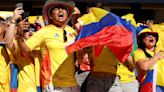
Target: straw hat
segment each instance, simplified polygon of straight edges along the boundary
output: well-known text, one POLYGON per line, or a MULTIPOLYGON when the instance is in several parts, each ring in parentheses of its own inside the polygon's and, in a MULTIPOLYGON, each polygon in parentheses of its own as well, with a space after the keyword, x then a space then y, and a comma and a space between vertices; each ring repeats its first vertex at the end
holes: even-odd
POLYGON ((50 18, 49 18, 51 11, 55 6, 60 6, 58 7, 63 6, 67 9, 69 21, 71 17, 72 16, 75 5, 76 4, 72 1, 66 0, 50 0, 46 1, 46 2, 43 8, 43 17, 45 18, 46 22, 50 22, 50 18))

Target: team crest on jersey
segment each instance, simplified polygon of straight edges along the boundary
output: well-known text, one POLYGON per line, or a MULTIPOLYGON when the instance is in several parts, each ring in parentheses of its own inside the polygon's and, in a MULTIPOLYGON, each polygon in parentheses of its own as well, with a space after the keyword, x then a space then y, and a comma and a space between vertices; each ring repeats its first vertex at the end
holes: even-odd
POLYGON ((59 37, 59 34, 54 34, 54 37, 57 38, 59 37))

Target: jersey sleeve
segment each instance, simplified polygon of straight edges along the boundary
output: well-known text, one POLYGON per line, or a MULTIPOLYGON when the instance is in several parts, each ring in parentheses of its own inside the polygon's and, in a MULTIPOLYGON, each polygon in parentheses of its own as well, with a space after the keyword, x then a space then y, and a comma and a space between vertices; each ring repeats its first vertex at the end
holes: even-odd
POLYGON ((32 50, 33 50, 38 47, 42 44, 42 41, 43 43, 45 38, 44 34, 45 36, 45 31, 44 30, 46 29, 42 29, 40 30, 33 34, 35 35, 31 36, 28 40, 25 41, 27 42, 25 42, 28 47, 32 50))
POLYGON ((144 50, 138 49, 134 52, 134 61, 136 62, 141 59, 145 59, 145 55, 143 51, 144 50))

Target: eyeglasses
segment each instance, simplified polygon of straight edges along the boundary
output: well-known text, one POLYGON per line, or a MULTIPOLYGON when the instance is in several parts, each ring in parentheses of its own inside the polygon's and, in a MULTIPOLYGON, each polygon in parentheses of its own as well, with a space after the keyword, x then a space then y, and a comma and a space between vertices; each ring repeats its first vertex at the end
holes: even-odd
POLYGON ((64 39, 63 37, 65 43, 66 41, 67 43, 67 38, 66 34, 67 34, 65 30, 64 29, 63 35, 64 39))

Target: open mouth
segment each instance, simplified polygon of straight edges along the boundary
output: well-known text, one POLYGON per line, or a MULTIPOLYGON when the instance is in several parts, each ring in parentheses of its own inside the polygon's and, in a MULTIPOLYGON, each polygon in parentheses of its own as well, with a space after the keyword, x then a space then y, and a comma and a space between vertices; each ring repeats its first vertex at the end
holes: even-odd
POLYGON ((59 15, 59 17, 63 17, 63 15, 59 15))
POLYGON ((150 39, 149 42, 154 42, 154 40, 152 39, 150 39))
POLYGON ((64 14, 63 13, 59 13, 58 17, 61 18, 65 17, 64 16, 64 14))

